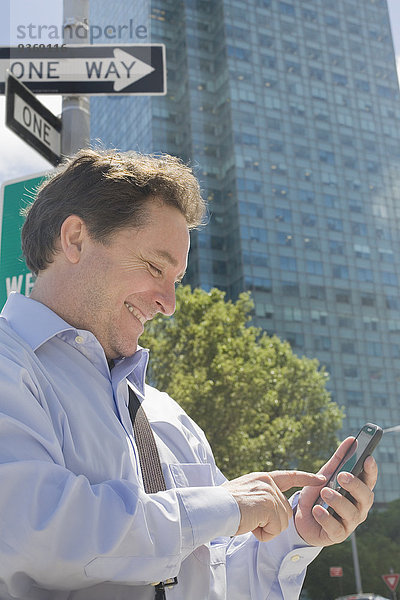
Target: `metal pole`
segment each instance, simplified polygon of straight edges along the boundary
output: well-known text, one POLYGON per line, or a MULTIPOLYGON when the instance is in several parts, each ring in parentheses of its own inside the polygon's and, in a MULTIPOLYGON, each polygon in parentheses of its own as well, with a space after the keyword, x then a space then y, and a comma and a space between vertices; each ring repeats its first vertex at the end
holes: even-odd
MULTIPOLYGON (((63 96, 62 111, 62 146, 61 150, 63 155, 71 155, 75 153, 80 149, 88 146, 90 142, 90 109, 89 98, 85 96, 63 96)), ((68 44, 77 44, 88 43, 89 0, 63 0, 63 4, 64 16, 63 20, 64 30, 64 43, 68 44)))
POLYGON ((360 568, 356 540, 355 531, 350 535, 352 549, 354 568, 355 575, 356 589, 358 594, 362 594, 362 586, 360 568))

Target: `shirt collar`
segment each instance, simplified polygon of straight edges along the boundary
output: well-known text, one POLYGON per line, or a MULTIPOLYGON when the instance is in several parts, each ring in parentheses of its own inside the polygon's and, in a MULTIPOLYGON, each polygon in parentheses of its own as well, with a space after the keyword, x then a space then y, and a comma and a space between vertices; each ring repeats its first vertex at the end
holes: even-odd
POLYGON ((26 342, 30 345, 33 351, 35 351, 48 340, 60 333, 67 331, 76 331, 76 329, 70 325, 45 305, 32 299, 22 295, 16 292, 12 292, 8 298, 0 316, 6 320, 14 331, 26 342))
MULTIPOLYGON (((41 303, 16 292, 12 292, 8 298, 1 313, 0 317, 6 320, 15 333, 21 337, 35 352, 50 339, 66 332, 80 333, 80 331, 66 322, 49 308, 41 303)), ((145 377, 148 360, 148 350, 139 347, 133 356, 116 360, 113 370, 119 379, 129 376, 141 393, 144 394, 145 377)), ((101 350, 103 350, 93 334, 90 334, 101 350)))

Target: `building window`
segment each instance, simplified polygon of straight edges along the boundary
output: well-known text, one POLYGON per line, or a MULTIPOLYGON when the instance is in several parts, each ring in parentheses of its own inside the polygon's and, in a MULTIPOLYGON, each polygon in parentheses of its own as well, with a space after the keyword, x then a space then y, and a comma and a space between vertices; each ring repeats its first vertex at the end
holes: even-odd
POLYGON ((328 317, 328 313, 317 310, 312 310, 311 313, 311 317, 312 321, 319 323, 321 325, 327 325, 328 317))
POLYGON ((282 293, 284 296, 299 297, 300 295, 299 285, 297 283, 293 282, 287 282, 283 281, 282 284, 282 293))
POLYGON ((367 246, 360 245, 354 244, 354 249, 355 253, 358 258, 362 258, 369 259, 370 257, 370 248, 367 246))
POLYGON ((326 298, 326 294, 325 289, 323 286, 315 285, 310 285, 309 288, 309 299, 325 300, 326 298))
POLYGON ((363 321, 365 329, 366 330, 373 331, 377 331, 378 329, 378 324, 379 322, 377 318, 373 317, 363 317, 363 321))
POLYGON ((315 336, 313 339, 314 349, 315 351, 319 351, 323 350, 327 351, 330 350, 331 346, 331 341, 329 337, 327 336, 315 336))
POLYGON ((308 250, 319 251, 320 248, 320 244, 318 238, 304 237, 304 247, 308 250))
POLYGON ((245 277, 245 289, 267 292, 272 292, 272 287, 271 280, 265 278, 251 277, 245 277))
POLYGON ((277 244, 285 246, 292 246, 293 239, 293 235, 283 232, 276 232, 276 238, 277 244))
POLYGON ((304 335, 299 333, 286 333, 285 336, 286 339, 290 344, 293 348, 303 348, 304 346, 304 335))
POLYGON ((343 265, 332 265, 332 273, 334 278, 347 279, 349 278, 349 271, 347 266, 343 265))
POLYGON ((375 297, 371 294, 369 294, 365 293, 361 295, 361 305, 364 306, 374 307, 375 305, 375 297))
POLYGON ((381 274, 382 283, 386 285, 394 286, 398 286, 398 281, 397 276, 395 273, 391 272, 382 271, 381 274))
POLYGON ((306 260, 306 269, 307 273, 317 275, 323 275, 323 263, 319 261, 306 260))
POLYGON ((299 63, 296 63, 292 61, 285 61, 285 66, 286 72, 292 74, 297 75, 301 75, 301 67, 299 63))
POLYGON ((313 23, 317 23, 318 18, 317 20, 318 15, 317 11, 310 9, 302 9, 302 16, 304 21, 312 22, 313 23))
POLYGON ((325 24, 329 27, 338 28, 340 28, 340 22, 339 18, 328 14, 324 16, 324 20, 325 24))
POLYGON ((367 236, 367 228, 366 224, 358 222, 352 222, 351 225, 352 234, 362 236, 367 236))
POLYGON ((267 233, 265 229, 255 227, 241 226, 240 229, 241 237, 246 240, 256 241, 262 243, 267 243, 267 233))
POLYGON ((280 222, 291 223, 292 219, 292 213, 289 209, 281 208, 277 208, 276 211, 275 216, 275 220, 276 222, 280 222))
POLYGON ((324 203, 327 208, 335 208, 337 201, 337 196, 329 194, 324 194, 323 199, 324 197, 324 203))
POLYGON ((242 60, 248 62, 252 61, 251 60, 251 52, 242 48, 234 46, 228 45, 227 46, 227 52, 228 56, 234 58, 238 60, 242 60))
POLYGON ((283 1, 279 2, 279 9, 281 13, 287 15, 291 16, 295 16, 295 9, 293 5, 286 2, 281 2, 283 1))
POLYGON ((343 255, 344 253, 344 247, 345 247, 344 243, 336 240, 329 240, 329 250, 331 254, 343 255))
POLYGON ((349 405, 354 406, 362 406, 364 402, 364 397, 362 392, 353 390, 347 390, 346 393, 346 399, 349 405))
POLYGON ((391 344, 391 355, 392 357, 397 359, 400 358, 400 344, 391 344))
POLYGON ((313 227, 316 225, 317 219, 317 218, 315 214, 307 213, 302 213, 302 223, 304 226, 313 227))
POLYGON ((349 354, 355 354, 355 345, 353 342, 347 341, 343 341, 340 346, 341 350, 342 353, 349 354))
POLYGON ((354 324, 353 322, 353 318, 349 316, 339 316, 338 319, 338 326, 342 328, 351 329, 352 329, 354 324))
POLYGON ((359 268, 358 267, 356 271, 357 275, 357 279, 361 282, 372 282, 373 280, 373 274, 371 269, 359 268))
POLYGON ((315 194, 313 191, 309 190, 305 190, 299 189, 298 192, 298 199, 302 202, 308 203, 310 204, 314 203, 315 198, 315 194))
POLYGON ((346 304, 350 304, 351 300, 351 295, 349 291, 345 290, 337 290, 335 294, 336 302, 346 304))
POLYGON ((378 249, 380 260, 383 262, 390 263, 394 263, 394 254, 392 250, 380 249, 378 249))
POLYGON ((334 85, 343 87, 347 86, 348 81, 346 76, 342 75, 343 74, 332 73, 332 78, 334 85))
POLYGON ((344 367, 344 374, 345 378, 358 378, 358 370, 356 366, 347 366, 349 367, 344 367))
POLYGON ((335 159, 334 154, 335 153, 324 150, 320 150, 319 155, 319 157, 320 161, 328 164, 333 165, 335 164, 335 159))
POLYGON ((343 221, 340 219, 330 217, 330 218, 327 219, 327 223, 328 229, 332 231, 336 231, 340 232, 343 231, 343 221))
POLYGON ((268 257, 267 255, 262 253, 258 253, 244 252, 243 255, 243 262, 244 264, 257 266, 263 267, 268 266, 268 257))
POLYGON ((252 217, 261 218, 259 219, 263 218, 263 208, 261 205, 249 202, 239 202, 239 213, 242 215, 246 215, 252 217))
POLYGON ((301 322, 302 320, 302 313, 300 309, 296 307, 292 307, 288 306, 290 307, 284 307, 284 312, 283 310, 284 318, 284 319, 290 321, 301 322))
POLYGON ((387 295, 386 298, 386 307, 391 310, 399 310, 400 308, 400 302, 398 297, 396 296, 391 296, 387 295))
POLYGON ((225 275, 226 273, 226 263, 225 261, 213 260, 212 265, 212 269, 214 274, 219 275, 225 275))
POLYGON ((281 256, 279 257, 280 263, 280 267, 282 270, 293 271, 295 272, 297 270, 296 259, 292 257, 281 256))
POLYGON ((381 357, 382 355, 382 347, 381 343, 372 341, 367 341, 366 346, 367 354, 371 356, 377 357, 381 357))
POLYGON ((369 93, 370 91, 370 86, 368 82, 363 80, 359 80, 355 79, 355 85, 357 90, 361 90, 360 91, 369 93))

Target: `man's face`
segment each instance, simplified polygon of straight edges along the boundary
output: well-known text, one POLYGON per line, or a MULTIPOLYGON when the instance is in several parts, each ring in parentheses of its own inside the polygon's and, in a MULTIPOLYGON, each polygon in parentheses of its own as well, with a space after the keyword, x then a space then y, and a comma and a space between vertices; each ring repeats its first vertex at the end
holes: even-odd
POLYGON ((70 290, 76 300, 72 325, 78 328, 91 331, 101 344, 108 359, 132 355, 136 351, 138 339, 143 332, 144 323, 160 312, 166 315, 172 315, 175 309, 175 285, 183 276, 186 269, 189 246, 189 233, 184 216, 175 208, 155 201, 148 204, 148 224, 142 229, 127 228, 115 233, 110 244, 106 246, 87 237, 83 244, 75 281, 76 290, 70 290))

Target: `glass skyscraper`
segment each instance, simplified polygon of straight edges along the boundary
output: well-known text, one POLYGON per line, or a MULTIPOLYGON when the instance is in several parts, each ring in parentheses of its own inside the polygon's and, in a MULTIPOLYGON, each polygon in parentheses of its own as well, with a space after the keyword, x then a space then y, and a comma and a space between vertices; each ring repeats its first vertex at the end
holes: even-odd
MULTIPOLYGON (((92 0, 92 23, 140 21, 147 26, 148 38, 120 41, 166 43, 168 94, 164 97, 128 97, 91 99, 92 137, 117 148, 169 152, 191 162, 199 177, 210 208, 209 225, 193 235, 187 283, 208 289, 216 285, 234 299, 242 290, 251 290, 255 304, 254 324, 289 341, 297 354, 317 357, 330 373, 329 387, 335 400, 345 408, 344 434, 353 433, 368 420, 386 427, 400 423, 400 104, 400 97, 386 0, 155 0, 135 3, 128 0, 92 0)), ((400 434, 387 434, 376 453, 381 467, 376 500, 384 502, 400 497, 400 434)))

